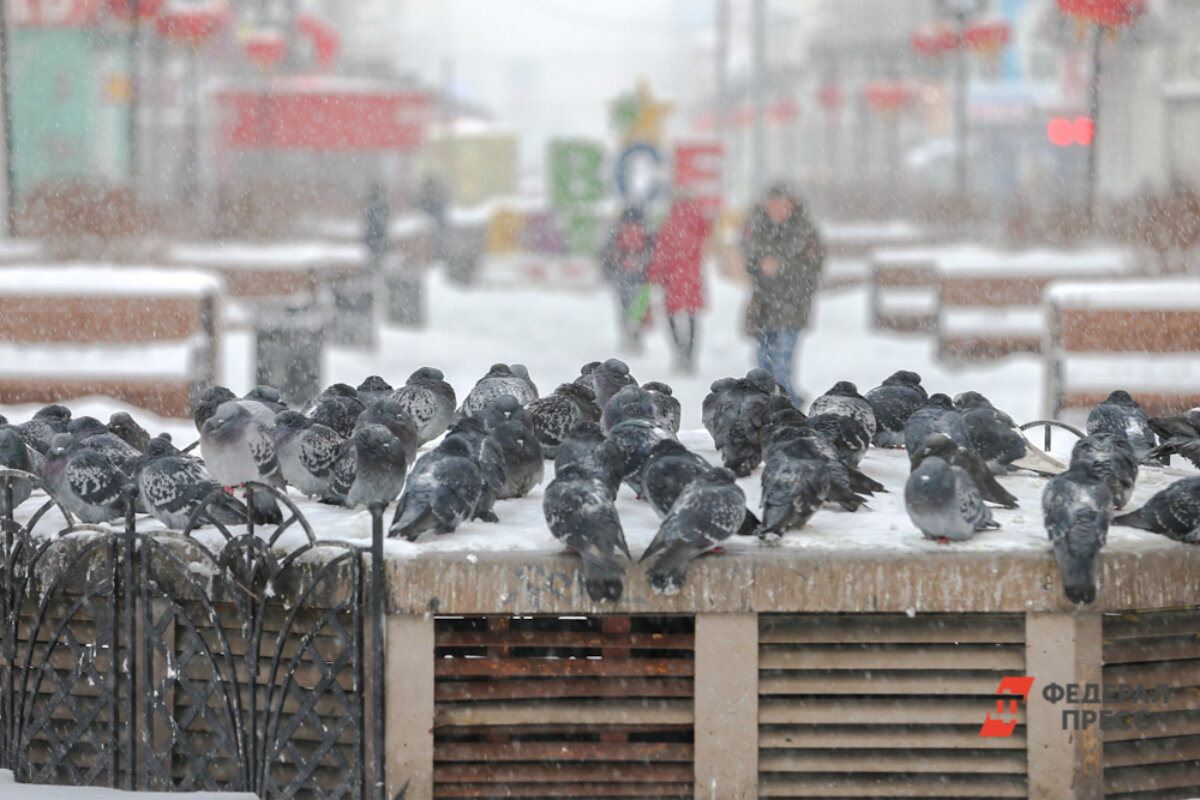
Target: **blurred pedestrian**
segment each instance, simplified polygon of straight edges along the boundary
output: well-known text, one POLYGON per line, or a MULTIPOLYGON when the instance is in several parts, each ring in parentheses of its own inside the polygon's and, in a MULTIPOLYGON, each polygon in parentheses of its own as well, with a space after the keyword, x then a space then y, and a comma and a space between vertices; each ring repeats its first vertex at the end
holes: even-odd
POLYGON ((695 371, 696 314, 705 307, 701 272, 704 244, 712 228, 712 219, 699 200, 684 193, 676 197, 657 235, 653 254, 647 276, 648 280, 663 287, 666 311, 675 353, 675 368, 688 374, 695 371))
POLYGON ((613 227, 608 240, 601 254, 601 266, 605 279, 612 284, 617 293, 621 342, 622 348, 635 353, 641 353, 641 332, 650 322, 650 289, 646 276, 653 250, 654 239, 641 209, 634 205, 624 209, 619 220, 613 227))
POLYGON ((370 257, 372 271, 377 273, 381 270, 383 261, 389 249, 389 237, 390 207, 385 187, 381 181, 376 180, 371 183, 365 214, 364 244, 370 257))
POLYGON ((745 324, 746 332, 756 338, 758 345, 757 359, 759 366, 770 372, 799 405, 802 400, 791 382, 800 332, 809 326, 812 301, 818 289, 824 258, 824 250, 815 226, 795 192, 787 184, 779 183, 769 189, 763 202, 751 212, 744 244, 747 271, 753 281, 753 293, 747 309, 745 324))

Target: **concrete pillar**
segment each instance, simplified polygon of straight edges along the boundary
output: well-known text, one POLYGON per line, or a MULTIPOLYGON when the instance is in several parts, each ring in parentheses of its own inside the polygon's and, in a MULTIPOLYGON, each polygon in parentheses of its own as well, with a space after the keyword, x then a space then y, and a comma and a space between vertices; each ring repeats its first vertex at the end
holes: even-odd
POLYGON ((1041 692, 1053 682, 1065 688, 1078 683, 1081 696, 1084 684, 1102 684, 1102 647, 1101 616, 1098 611, 1080 611, 1069 613, 1026 613, 1026 674, 1035 679, 1026 707, 1027 762, 1030 800, 1080 800, 1103 797, 1103 764, 1102 737, 1098 721, 1086 730, 1076 730, 1074 725, 1063 726, 1063 710, 1100 712, 1101 705, 1083 705, 1048 702, 1041 692))
POLYGON ((695 616, 694 734, 695 796, 696 800, 751 800, 757 797, 758 731, 758 621, 755 613, 702 613, 695 616))
POLYGON ((432 616, 394 614, 388 616, 386 629, 385 684, 387 798, 395 797, 407 781, 409 785, 404 800, 431 800, 433 793, 434 656, 435 628, 432 616))

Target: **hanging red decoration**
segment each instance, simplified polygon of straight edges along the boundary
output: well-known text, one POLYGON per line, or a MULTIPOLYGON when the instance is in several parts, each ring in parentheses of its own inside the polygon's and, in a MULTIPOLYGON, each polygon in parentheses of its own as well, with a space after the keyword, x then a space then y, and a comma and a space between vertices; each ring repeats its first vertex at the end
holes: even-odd
POLYGON ((341 41, 338 31, 327 21, 314 14, 306 12, 299 15, 296 20, 296 29, 301 35, 305 36, 311 41, 316 62, 318 67, 323 70, 331 68, 340 51, 341 41))
POLYGON ((840 85, 835 82, 828 82, 820 87, 817 94, 817 102, 825 111, 833 111, 839 109, 842 105, 843 100, 840 85))
MULTIPOLYGON (((107 0, 106 4, 109 11, 116 18, 127 21, 133 17, 133 0, 107 0)), ((165 3, 165 0, 139 0, 137 12, 140 19, 152 19, 157 15, 165 3)))
POLYGON ((200 45, 225 24, 229 18, 227 7, 223 4, 212 3, 203 5, 164 8, 156 20, 156 27, 159 33, 170 40, 194 46, 200 45))
POLYGON ((928 57, 939 57, 959 48, 959 37, 951 28, 943 23, 936 23, 918 28, 912 35, 911 43, 913 48, 918 54, 928 57))
POLYGON ((1007 45, 1010 35, 1010 26, 1002 20, 993 20, 976 23, 967 28, 964 38, 967 46, 976 52, 985 53, 995 53, 1007 45))
POLYGON ((253 34, 245 41, 244 50, 248 58, 264 70, 269 70, 281 62, 287 53, 287 41, 281 32, 275 31, 260 31, 253 34))
POLYGON ((1146 0, 1057 0, 1058 7, 1064 13, 1081 19, 1088 22, 1107 27, 1122 27, 1134 24, 1146 11, 1146 0))
POLYGON ((878 81, 867 85, 865 92, 865 97, 868 104, 876 113, 888 114, 897 112, 905 107, 913 98, 913 93, 908 85, 903 83, 891 81, 878 81))

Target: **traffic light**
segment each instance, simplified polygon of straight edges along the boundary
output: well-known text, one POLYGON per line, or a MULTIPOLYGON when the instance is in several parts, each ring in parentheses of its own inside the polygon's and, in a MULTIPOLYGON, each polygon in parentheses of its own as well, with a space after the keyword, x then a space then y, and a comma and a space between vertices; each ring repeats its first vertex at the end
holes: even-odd
POLYGON ((1063 147, 1076 145, 1083 146, 1091 146, 1094 136, 1094 121, 1087 117, 1080 117, 1073 120, 1065 118, 1051 118, 1047 125, 1047 135, 1050 142, 1056 146, 1063 147))

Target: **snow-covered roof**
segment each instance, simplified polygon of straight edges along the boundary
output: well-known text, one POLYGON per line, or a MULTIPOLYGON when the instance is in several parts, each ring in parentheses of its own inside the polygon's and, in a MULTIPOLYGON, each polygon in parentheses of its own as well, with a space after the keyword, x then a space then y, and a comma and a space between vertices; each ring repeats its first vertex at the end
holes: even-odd
POLYGON ((16 296, 60 295, 65 296, 123 296, 196 297, 222 292, 223 282, 220 276, 204 271, 174 268, 122 266, 97 264, 46 264, 40 265, 0 267, 0 293, 16 296))
POLYGON ((1062 307, 1085 309, 1149 309, 1200 310, 1200 279, 1159 279, 1151 280, 1090 282, 1074 281, 1055 282, 1048 285, 1043 295, 1047 301, 1062 307))

